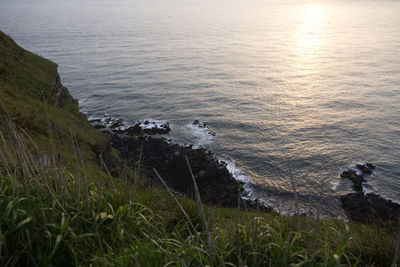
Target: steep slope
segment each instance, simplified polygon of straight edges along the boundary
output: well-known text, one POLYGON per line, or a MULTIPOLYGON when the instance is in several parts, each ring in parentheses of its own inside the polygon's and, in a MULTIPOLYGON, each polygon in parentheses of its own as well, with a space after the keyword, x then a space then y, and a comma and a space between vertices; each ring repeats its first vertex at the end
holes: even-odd
POLYGON ((25 50, 16 44, 12 39, 0 31, 0 129, 5 137, 10 140, 7 119, 9 119, 28 134, 38 146, 42 153, 50 153, 50 143, 54 144, 58 159, 68 163, 73 161, 72 144, 71 136, 74 135, 85 159, 91 161, 97 161, 97 154, 105 151, 107 147, 106 138, 92 127, 85 116, 80 113, 77 101, 72 98, 67 89, 61 84, 59 75, 57 71, 57 64, 25 50))

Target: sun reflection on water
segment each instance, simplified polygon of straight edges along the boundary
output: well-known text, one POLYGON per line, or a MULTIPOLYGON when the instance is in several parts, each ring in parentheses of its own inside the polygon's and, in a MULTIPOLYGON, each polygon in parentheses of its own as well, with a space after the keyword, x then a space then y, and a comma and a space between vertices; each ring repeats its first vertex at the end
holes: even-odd
POLYGON ((318 4, 309 4, 303 7, 301 15, 299 33, 299 41, 298 45, 300 49, 302 56, 308 59, 314 56, 315 52, 317 52, 322 42, 322 38, 325 15, 325 12, 323 6, 318 4))

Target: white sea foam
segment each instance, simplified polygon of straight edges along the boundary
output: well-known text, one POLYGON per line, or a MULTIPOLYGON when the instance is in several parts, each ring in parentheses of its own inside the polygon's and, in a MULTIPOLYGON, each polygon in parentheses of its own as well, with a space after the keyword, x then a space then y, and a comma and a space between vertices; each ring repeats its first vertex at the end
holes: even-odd
POLYGON ((126 124, 121 118, 113 118, 106 114, 105 113, 102 117, 94 116, 90 116, 87 118, 91 121, 96 120, 100 120, 100 123, 107 127, 111 127, 113 124, 117 123, 120 125, 118 126, 113 128, 113 129, 122 131, 127 129, 128 126, 126 124))
POLYGON ((341 181, 332 181, 330 182, 332 190, 337 190, 338 186, 339 188, 340 182, 341 181))
POLYGON ((193 144, 195 148, 203 146, 210 144, 213 140, 215 135, 210 129, 209 127, 202 122, 200 122, 196 124, 192 122, 190 122, 185 125, 184 124, 183 130, 186 135, 188 135, 189 139, 193 140, 193 144))
POLYGON ((238 168, 233 160, 223 158, 219 160, 219 163, 224 164, 228 170, 236 180, 237 180, 244 183, 250 183, 251 181, 242 171, 239 167, 238 168))
POLYGON ((82 99, 78 99, 78 102, 79 106, 80 106, 86 102, 87 100, 87 98, 80 98, 82 99))
POLYGON ((354 165, 350 167, 350 169, 356 171, 357 175, 363 175, 363 172, 354 165))
POLYGON ((159 120, 149 119, 138 120, 133 124, 129 124, 121 118, 115 118, 108 115, 107 113, 101 116, 95 115, 90 115, 86 113, 85 115, 87 115, 89 121, 92 121, 99 120, 99 123, 107 127, 111 127, 114 124, 118 123, 119 126, 115 127, 113 127, 113 130, 121 131, 125 131, 126 130, 131 126, 138 124, 143 130, 146 129, 165 129, 169 126, 171 129, 171 124, 168 122, 163 120, 159 120))
POLYGON ((87 114, 83 113, 87 116, 87 118, 89 121, 101 119, 101 117, 94 115, 87 114))
MULTIPOLYGON (((243 196, 242 194, 242 199, 247 200, 253 200, 256 198, 253 192, 251 187, 252 183, 251 179, 246 175, 243 172, 232 159, 221 158, 217 161, 219 161, 219 163, 225 165, 230 174, 238 181, 242 182, 245 194, 243 196)), ((268 203, 261 203, 265 205, 268 203)))
POLYGON ((363 191, 364 195, 370 194, 375 192, 374 191, 370 185, 366 183, 363 183, 362 186, 363 191))
POLYGON ((144 129, 161 128, 159 129, 165 128, 164 126, 169 124, 167 121, 161 120, 148 119, 138 120, 139 125, 144 131, 144 129))
POLYGON ((120 126, 116 128, 115 129, 119 131, 123 131, 127 130, 128 127, 125 125, 121 125, 123 126, 120 126))
POLYGON ((101 119, 101 123, 102 123, 106 126, 110 126, 113 121, 113 119, 109 117, 104 115, 103 119, 102 117, 101 119))
POLYGON ((88 100, 85 98, 81 98, 83 99, 79 99, 78 102, 79 111, 85 115, 87 116, 89 115, 89 111, 81 106, 83 106, 83 104, 88 100))

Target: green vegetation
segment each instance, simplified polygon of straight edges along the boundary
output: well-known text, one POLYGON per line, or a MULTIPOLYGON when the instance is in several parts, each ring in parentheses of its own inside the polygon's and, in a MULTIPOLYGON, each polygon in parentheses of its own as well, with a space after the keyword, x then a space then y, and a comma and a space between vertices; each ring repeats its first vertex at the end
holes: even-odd
MULTIPOLYGON (((106 138, 100 134, 92 127, 83 114, 80 113, 77 102, 73 101, 67 90, 63 88, 58 79, 57 65, 52 62, 27 51, 15 44, 12 39, 0 31, 0 117, 0 128, 4 133, 5 137, 9 136, 8 127, 5 118, 10 118, 16 126, 29 133, 43 154, 51 155, 50 137, 57 151, 57 158, 66 166, 72 165, 74 159, 71 148, 71 133, 73 133, 82 152, 88 163, 96 160, 96 153, 106 150, 106 138)), ((90 169, 96 169, 89 166, 90 169)))
POLYGON ((106 138, 91 127, 84 116, 79 113, 76 103, 66 94, 64 103, 60 105, 56 94, 52 94, 57 74, 55 64, 19 48, 10 38, 0 32, 0 242, 0 266, 171 266, 341 266, 391 266, 396 248, 397 224, 392 222, 369 225, 354 224, 335 220, 323 220, 301 217, 301 232, 298 231, 297 218, 270 213, 205 206, 203 211, 198 202, 183 198, 176 198, 167 191, 144 184, 138 169, 131 169, 121 163, 121 170, 113 177, 98 156, 108 151, 119 161, 116 155, 107 147, 106 138))

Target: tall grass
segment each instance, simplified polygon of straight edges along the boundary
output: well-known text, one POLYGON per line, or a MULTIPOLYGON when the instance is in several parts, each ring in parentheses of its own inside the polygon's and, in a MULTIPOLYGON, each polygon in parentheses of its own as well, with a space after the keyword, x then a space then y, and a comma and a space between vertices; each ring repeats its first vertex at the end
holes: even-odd
MULTIPOLYGON (((314 230, 302 231, 298 223, 306 223, 304 218, 283 217, 275 214, 267 214, 238 210, 218 208, 203 205, 188 160, 187 164, 192 176, 196 201, 175 196, 160 175, 156 172, 168 191, 146 187, 137 177, 132 181, 111 177, 110 173, 98 171, 97 176, 89 177, 85 171, 86 164, 71 132, 71 146, 75 159, 76 166, 66 166, 53 155, 50 162, 39 160, 44 157, 35 147, 33 141, 10 122, 12 128, 10 142, 0 133, 0 167, 1 171, 0 188, 0 265, 5 266, 195 266, 336 266, 343 265, 350 266, 374 264, 375 258, 361 250, 364 244, 361 238, 356 237, 357 244, 352 243, 352 233, 344 222, 308 220, 314 230)), ((379 254, 375 265, 392 264, 394 248, 392 252, 387 247, 379 254)), ((366 232, 373 231, 382 236, 377 228, 363 228, 366 232)), ((108 169, 100 157, 102 169, 108 169)), ((396 240, 390 240, 391 245, 396 240)))

